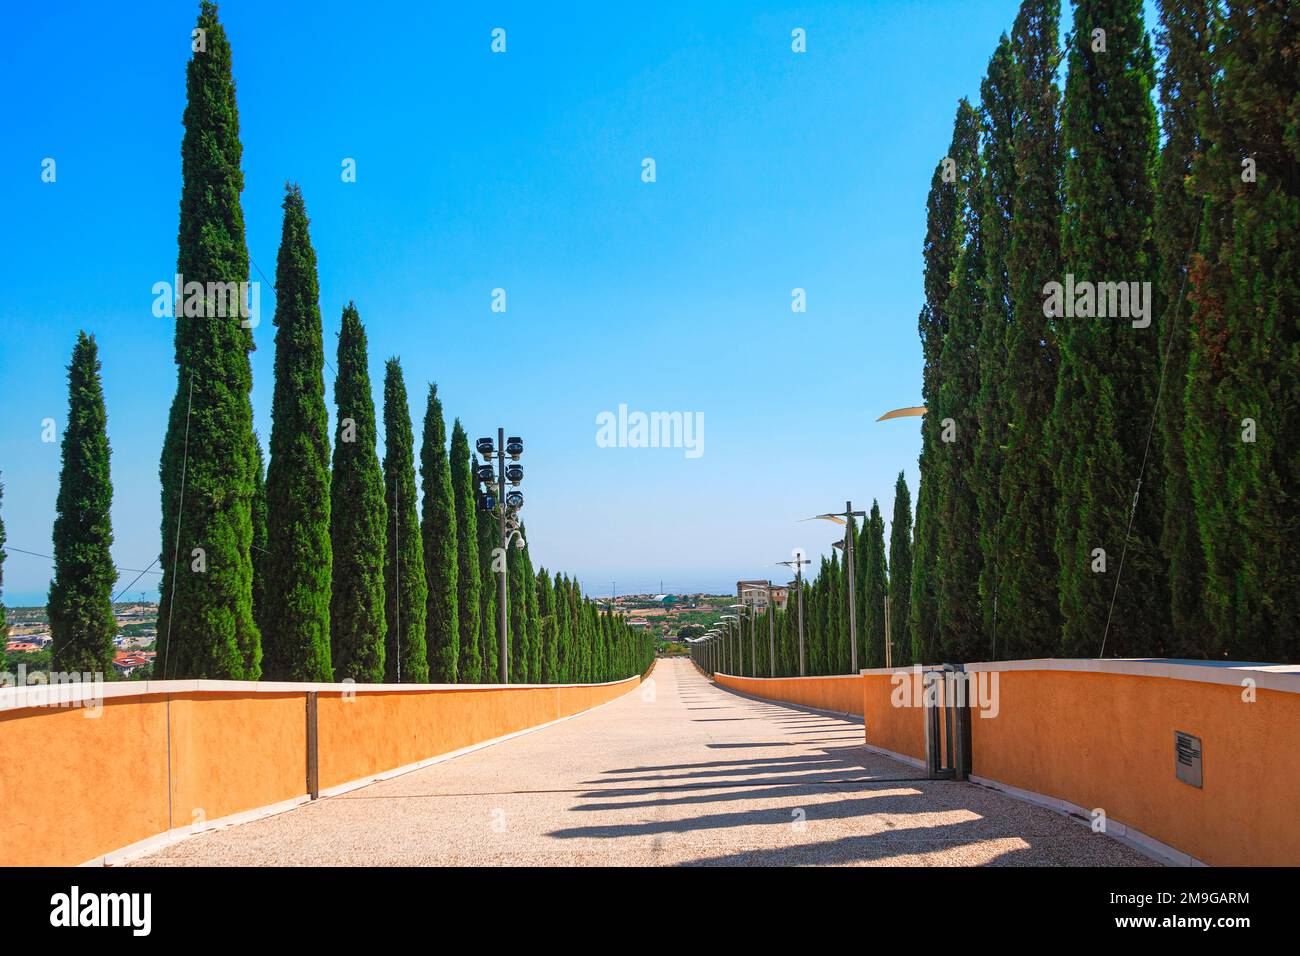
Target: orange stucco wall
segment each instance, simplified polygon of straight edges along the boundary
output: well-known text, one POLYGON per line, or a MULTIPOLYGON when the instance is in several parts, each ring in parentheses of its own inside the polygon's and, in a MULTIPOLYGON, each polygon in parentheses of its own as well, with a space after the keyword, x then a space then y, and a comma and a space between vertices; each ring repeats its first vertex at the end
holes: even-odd
MULTIPOLYGON (((109 697, 98 708, 32 707, 0 711, 0 865, 76 865, 168 831, 297 798, 307 794, 307 731, 305 691, 201 690, 181 693, 109 697)), ((575 714, 626 694, 641 682, 636 677, 614 684, 482 689, 442 688, 392 692, 358 691, 347 701, 339 691, 318 691, 319 783, 322 790, 575 714)))
POLYGON ((751 678, 717 673, 714 678, 719 684, 752 696, 859 716, 863 715, 863 702, 861 678, 856 675, 826 677, 780 678, 751 678))
MULTIPOLYGON (((923 710, 917 706, 899 707, 894 705, 895 690, 898 686, 891 674, 867 674, 862 676, 864 700, 864 723, 867 743, 923 761, 925 760, 923 710)), ((922 698, 921 674, 911 672, 902 672, 911 684, 911 692, 907 699, 918 703, 922 698)))
POLYGON ((1211 865, 1300 865, 1300 765, 1293 754, 1300 737, 1300 694, 1260 689, 1255 703, 1243 702, 1241 686, 1143 676, 1042 670, 1001 672, 1000 707, 996 718, 972 718, 973 773, 984 778, 1066 801, 1088 810, 1101 807, 1109 817, 1211 865), (1203 789, 1181 783, 1175 776, 1174 730, 1202 738, 1203 789))

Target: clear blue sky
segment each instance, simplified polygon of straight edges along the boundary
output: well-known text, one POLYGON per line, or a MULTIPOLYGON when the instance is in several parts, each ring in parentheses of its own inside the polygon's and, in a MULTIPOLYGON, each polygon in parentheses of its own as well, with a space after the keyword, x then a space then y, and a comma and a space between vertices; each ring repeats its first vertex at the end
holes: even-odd
MULTIPOLYGON (((732 588, 737 577, 782 577, 791 548, 827 553, 836 527, 798 518, 878 497, 887 521, 900 468, 916 496, 919 420, 874 423, 882 411, 920 402, 919 312, 925 196, 935 163, 945 153, 957 98, 975 96, 990 54, 1018 8, 1014 1, 804 3, 755 12, 745 3, 594 4, 556 14, 522 2, 469 12, 454 4, 293 4, 225 0, 219 11, 233 45, 246 187, 242 197, 251 259, 273 278, 284 181, 302 184, 318 258, 327 355, 332 365, 342 305, 354 298, 368 330, 377 401, 384 357, 401 355, 417 420, 428 381, 438 381, 448 415, 461 417, 473 438, 502 426, 526 439, 525 519, 535 561, 576 574, 590 592, 732 588), (596 447, 596 416, 626 403, 632 410, 704 413, 704 452, 596 447), (507 30, 507 54, 489 52, 492 28, 507 30), (807 314, 791 313, 792 288, 807 289, 807 314), (807 30, 807 54, 790 52, 792 28, 807 30), (492 288, 507 289, 508 313, 489 309, 492 288), (356 158, 358 182, 340 181, 343 158, 356 158), (641 182, 642 158, 656 159, 657 183, 641 182)), ((7 105, 0 185, 6 225, 0 259, 0 463, 9 546, 49 554, 60 449, 41 442, 41 419, 66 417, 66 366, 78 328, 94 332, 100 345, 113 456, 115 560, 141 569, 160 552, 158 458, 175 382, 171 320, 153 318, 151 286, 175 272, 185 65, 198 3, 16 5, 5 13, 9 49, 0 70, 7 105), (57 160, 57 183, 41 183, 42 158, 57 160)), ((254 418, 265 443, 270 434, 274 295, 266 288, 254 362, 254 418)), ((4 568, 7 604, 43 602, 50 562, 12 552, 4 568)))

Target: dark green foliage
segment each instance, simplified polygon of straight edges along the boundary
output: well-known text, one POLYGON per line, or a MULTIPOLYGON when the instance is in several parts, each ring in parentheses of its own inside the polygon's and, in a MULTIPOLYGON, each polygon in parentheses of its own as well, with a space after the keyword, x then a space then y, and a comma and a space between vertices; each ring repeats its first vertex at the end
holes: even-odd
POLYGON ((1058 44, 1059 0, 1024 0, 1013 28, 1016 118, 1012 135, 1015 170, 1007 270, 1013 317, 1007 328, 1004 390, 1008 398, 1008 424, 999 486, 1005 512, 998 526, 997 629, 989 648, 999 658, 1032 658, 1057 654, 1059 637, 1058 565, 1054 546, 1056 497, 1051 455, 1053 433, 1050 424, 1057 374, 1056 334, 1042 311, 1044 284, 1060 280, 1061 163, 1058 122, 1059 93, 1055 81, 1060 55, 1058 44))
POLYGON ((522 540, 523 528, 513 540, 507 550, 507 576, 509 652, 509 671, 511 683, 530 683, 532 656, 529 642, 528 601, 527 596, 532 580, 526 566, 522 548, 514 545, 522 540))
POLYGON ((884 667, 885 625, 885 604, 889 586, 884 537, 884 523, 878 503, 874 501, 861 538, 863 544, 861 553, 855 555, 855 561, 861 561, 865 567, 864 610, 865 633, 861 642, 866 652, 859 657, 859 667, 884 667))
MULTIPOLYGON (((940 423, 933 410, 940 397, 940 359, 949 324, 947 304, 951 291, 951 280, 963 239, 957 224, 961 200, 956 179, 957 168, 941 161, 933 174, 927 201, 927 229, 923 252, 925 301, 920 314, 919 327, 924 363, 921 395, 930 410, 921 423, 920 479, 916 516, 910 628, 914 660, 921 663, 935 663, 939 654, 937 565, 940 499, 937 479, 932 473, 938 464, 940 423)), ((952 148, 945 160, 954 160, 952 148)))
POLYGON ((1161 29, 1158 36, 1165 57, 1159 85, 1162 125, 1165 135, 1156 181, 1155 232, 1164 371, 1160 395, 1159 424, 1164 457, 1165 481, 1164 516, 1161 544, 1169 574, 1173 654, 1180 656, 1218 656, 1223 652, 1205 617, 1203 601, 1204 566, 1199 523, 1183 445, 1185 425, 1185 394, 1191 343, 1187 278, 1197 234, 1201 202, 1186 186, 1196 157, 1207 149, 1198 125, 1198 109, 1212 88, 1211 36, 1213 0, 1164 1, 1160 6, 1161 29))
POLYGON ((491 621, 480 623, 480 569, 478 549, 479 536, 477 518, 476 485, 471 472, 472 464, 467 435, 458 418, 453 423, 450 469, 457 535, 457 601, 459 644, 458 680, 463 683, 478 683, 495 679, 494 675, 484 676, 484 659, 481 635, 491 635, 491 621))
POLYGON ((385 453, 383 462, 384 494, 389 508, 384 560, 385 614, 387 628, 385 660, 385 680, 389 682, 423 683, 428 681, 428 660, 426 651, 425 624, 427 590, 421 537, 416 508, 416 482, 412 431, 408 401, 399 359, 393 358, 386 361, 384 395, 385 453))
POLYGON ((262 585, 265 597, 258 622, 263 648, 263 673, 269 680, 331 681, 330 628, 331 575, 329 440, 323 376, 323 346, 316 261, 304 203, 298 186, 286 187, 281 242, 276 269, 276 347, 270 459, 266 480, 267 542, 262 585))
POLYGON ((385 563, 388 514, 383 476, 376 450, 377 436, 376 415, 370 382, 366 333, 355 306, 351 302, 343 311, 338 347, 334 395, 338 416, 333 455, 330 534, 333 557, 332 587, 330 607, 331 655, 336 681, 351 679, 359 683, 381 683, 385 678, 387 623, 385 617, 385 563))
POLYGON ((259 435, 253 432, 253 482, 254 492, 251 504, 251 522, 252 526, 251 555, 253 570, 252 592, 254 621, 261 621, 261 609, 265 608, 266 598, 265 586, 266 574, 266 560, 269 553, 268 547, 267 508, 265 474, 265 462, 259 435))
POLYGON ((499 575, 494 569, 493 552, 499 545, 499 526, 495 515, 481 513, 478 523, 478 557, 480 572, 480 616, 483 653, 483 682, 488 683, 500 683, 500 635, 498 607, 499 593, 499 575))
POLYGON ((68 366, 69 410, 63 433, 61 467, 53 533, 54 555, 54 578, 49 591, 48 612, 52 642, 52 667, 67 673, 111 675, 116 628, 112 608, 112 590, 117 577, 112 558, 110 451, 106 431, 106 417, 96 342, 81 331, 68 366))
POLYGON ((896 667, 911 664, 911 642, 907 638, 907 623, 910 618, 912 563, 911 541, 912 537, 912 519, 910 495, 903 473, 901 471, 896 483, 893 514, 891 522, 888 561, 892 662, 896 667))
POLYGON ((979 116, 964 98, 958 106, 950 155, 956 164, 959 203, 957 232, 964 241, 953 274, 953 289, 946 303, 948 327, 939 359, 940 392, 926 415, 940 426, 939 441, 931 450, 931 477, 937 488, 936 556, 933 570, 938 597, 937 626, 940 647, 946 660, 962 663, 989 655, 982 636, 982 617, 979 591, 982 563, 979 537, 978 476, 975 454, 979 431, 976 406, 980 388, 977 341, 983 316, 986 269, 982 238, 983 178, 978 151, 979 116))
POLYGON ((457 577, 458 556, 456 514, 448 455, 445 422, 436 384, 430 384, 428 395, 421 453, 423 554, 427 587, 426 606, 426 633, 430 678, 435 683, 455 683, 457 679, 460 642, 460 620, 458 608, 457 577))
POLYGON ((1297 82, 1296 52, 1300 47, 1300 21, 1292 4, 1229 2, 1216 32, 1212 66, 1219 79, 1214 94, 1198 103, 1204 152, 1195 162, 1195 192, 1204 203, 1199 253, 1191 267, 1191 353, 1187 380, 1185 450, 1205 561, 1205 611, 1213 631, 1213 652, 1222 647, 1235 660, 1294 661, 1300 658, 1300 565, 1295 556, 1300 530, 1300 328, 1300 86, 1297 82))
MULTIPOLYGON (((255 462, 250 401, 252 332, 238 315, 217 316, 217 302, 208 298, 203 315, 186 317, 182 308, 176 316, 175 350, 178 378, 160 464, 162 551, 158 642, 165 678, 257 679, 261 672, 261 643, 252 612, 252 508, 255 462)), ((213 3, 203 2, 196 26, 206 31, 206 52, 194 53, 188 64, 177 268, 186 283, 240 283, 248 280, 248 259, 239 197, 243 183, 231 50, 213 3)))
MULTIPOLYGON (((1159 327, 1134 328, 1131 318, 1062 317, 1057 322, 1060 366, 1053 418, 1058 492, 1056 546, 1060 567, 1062 650, 1066 656, 1096 656, 1104 645, 1109 655, 1160 654, 1167 634, 1168 605, 1166 579, 1159 544, 1163 513, 1159 448, 1146 454, 1159 374, 1159 327), (1100 549, 1105 551, 1105 571, 1100 569, 1100 549), (1132 500, 1142 477, 1136 510, 1132 500)), ((1061 129, 1066 162, 1062 269, 1079 281, 1116 283, 1153 280, 1152 215, 1157 132, 1152 99, 1153 57, 1143 26, 1141 0, 1077 0, 1061 129), (1092 30, 1105 28, 1105 52, 1095 51, 1092 30)))
POLYGON ((1015 67, 1012 41, 1003 34, 981 86, 981 120, 983 128, 983 177, 980 198, 980 232, 985 262, 983 298, 984 309, 976 343, 978 380, 975 417, 980 431, 975 438, 973 486, 977 496, 980 572, 978 591, 982 615, 981 628, 991 647, 997 644, 997 636, 1002 543, 1000 526, 1008 507, 1000 484, 1009 424, 1017 397, 1008 390, 1007 340, 1014 320, 1013 301, 1008 270, 1011 242, 1011 230, 1016 179, 1013 132, 1017 116, 1015 67))
POLYGON ((550 577, 544 567, 538 572, 536 589, 539 620, 539 630, 542 648, 540 680, 544 683, 556 683, 561 680, 559 662, 559 626, 555 598, 550 577))

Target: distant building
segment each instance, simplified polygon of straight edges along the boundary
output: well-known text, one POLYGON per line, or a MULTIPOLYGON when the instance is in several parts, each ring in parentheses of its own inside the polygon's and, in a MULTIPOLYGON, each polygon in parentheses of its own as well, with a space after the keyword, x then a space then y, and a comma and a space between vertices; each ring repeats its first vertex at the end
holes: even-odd
MULTIPOLYGON (((738 602, 748 605, 757 613, 767 613, 767 590, 771 582, 764 580, 742 580, 737 582, 737 594, 738 602)), ((772 601, 777 611, 785 611, 788 600, 788 588, 784 586, 770 586, 770 592, 772 601)))

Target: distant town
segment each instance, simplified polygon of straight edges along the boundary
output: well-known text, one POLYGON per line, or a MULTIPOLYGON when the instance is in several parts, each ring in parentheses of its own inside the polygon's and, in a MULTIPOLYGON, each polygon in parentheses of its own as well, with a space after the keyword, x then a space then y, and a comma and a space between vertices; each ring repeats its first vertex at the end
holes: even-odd
MULTIPOLYGON (((114 604, 113 609, 117 632, 113 640, 115 651, 112 663, 115 674, 104 676, 110 679, 151 679, 156 652, 157 605, 153 603, 130 602, 114 604)), ((46 607, 6 607, 5 615, 8 626, 8 637, 4 652, 5 669, 12 671, 24 664, 28 673, 49 670, 51 666, 51 636, 46 607)))
MULTIPOLYGON (((643 629, 659 642, 661 654, 685 653, 684 639, 702 635, 732 603, 745 603, 764 613, 768 594, 755 588, 768 582, 738 581, 735 595, 697 594, 622 594, 613 599, 613 610, 626 618, 630 626, 643 629)), ((145 602, 126 602, 113 605, 117 628, 112 679, 152 679, 156 654, 158 604, 145 602)), ((4 668, 11 671, 24 664, 28 673, 50 669, 52 641, 46 607, 7 607, 8 638, 4 651, 4 668)), ((788 592, 786 586, 772 586, 771 598, 776 610, 784 610, 788 592)))

